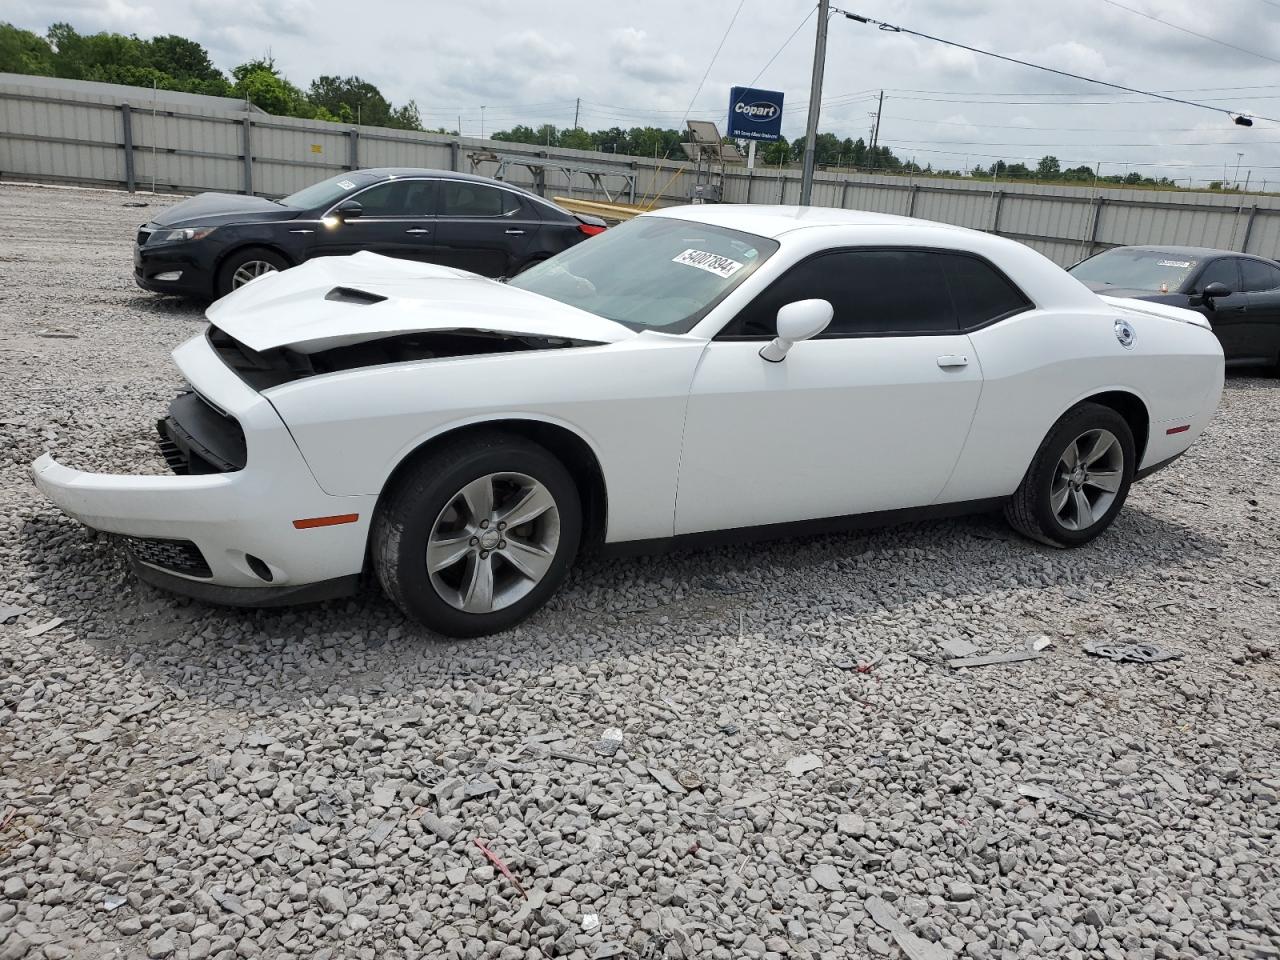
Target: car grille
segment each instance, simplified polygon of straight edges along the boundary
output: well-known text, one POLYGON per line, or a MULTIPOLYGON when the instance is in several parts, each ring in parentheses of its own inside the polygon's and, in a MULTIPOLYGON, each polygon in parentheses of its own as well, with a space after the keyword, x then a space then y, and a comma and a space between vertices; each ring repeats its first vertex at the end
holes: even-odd
POLYGON ((136 242, 139 247, 145 245, 153 230, 145 226, 139 228, 136 238, 136 242))
POLYGON ((211 570, 197 545, 189 540, 182 540, 151 538, 123 537, 126 548, 135 559, 146 564, 193 577, 208 578, 212 576, 211 570))
POLYGON ((181 475, 234 472, 244 468, 247 459, 245 437, 238 422, 215 408, 193 391, 180 394, 170 403, 168 416, 156 422, 160 452, 173 472, 181 475))

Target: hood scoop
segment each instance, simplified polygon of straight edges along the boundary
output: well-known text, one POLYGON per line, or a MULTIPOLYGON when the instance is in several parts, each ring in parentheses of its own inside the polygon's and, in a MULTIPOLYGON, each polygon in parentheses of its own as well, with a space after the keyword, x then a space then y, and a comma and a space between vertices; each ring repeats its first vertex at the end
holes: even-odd
POLYGON ((338 286, 333 288, 323 298, 328 301, 361 305, 368 305, 388 301, 388 297, 367 291, 349 287, 338 286))

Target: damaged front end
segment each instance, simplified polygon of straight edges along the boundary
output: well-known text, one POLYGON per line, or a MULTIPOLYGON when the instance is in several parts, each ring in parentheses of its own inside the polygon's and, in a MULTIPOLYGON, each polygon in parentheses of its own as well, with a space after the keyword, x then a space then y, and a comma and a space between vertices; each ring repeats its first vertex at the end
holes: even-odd
POLYGON ((351 593, 363 568, 369 528, 381 489, 400 457, 447 424, 492 408, 518 412, 529 384, 564 379, 545 358, 565 355, 565 348, 604 344, 633 337, 632 331, 612 321, 461 271, 359 254, 344 258, 324 258, 250 282, 208 308, 209 330, 175 349, 173 357, 190 388, 177 395, 157 425, 160 451, 172 471, 171 476, 99 474, 71 469, 45 454, 32 465, 35 484, 61 510, 90 527, 122 537, 140 577, 168 588, 210 601, 259 606, 351 593), (512 369, 501 356, 543 357, 536 371, 512 369))
POLYGON ((72 469, 45 453, 31 466, 36 487, 64 513, 97 530, 120 537, 140 577, 171 590, 214 602, 256 606, 323 598, 353 592, 362 567, 369 520, 376 498, 330 496, 320 489, 272 403, 238 377, 201 336, 188 341, 174 351, 174 359, 191 389, 178 394, 157 426, 160 449, 173 474, 103 474, 72 469), (294 521, 336 516, 355 518, 341 525, 302 529, 294 521))
POLYGON ((227 365, 248 385, 259 391, 315 376, 400 363, 593 345, 593 341, 471 330, 446 330, 391 334, 307 353, 290 346, 276 347, 261 351, 255 350, 215 325, 207 331, 209 343, 227 365))

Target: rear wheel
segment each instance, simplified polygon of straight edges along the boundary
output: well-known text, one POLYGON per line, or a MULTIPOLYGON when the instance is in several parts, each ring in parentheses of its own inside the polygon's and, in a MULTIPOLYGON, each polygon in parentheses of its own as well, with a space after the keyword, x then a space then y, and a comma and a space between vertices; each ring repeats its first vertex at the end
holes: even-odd
POLYGON ((441 634, 460 637, 486 635, 513 626, 542 606, 561 584, 577 552, 581 531, 581 508, 574 482, 564 466, 549 451, 525 439, 494 433, 451 441, 411 469, 390 489, 374 520, 371 536, 373 565, 384 590, 406 615, 441 634))
POLYGON ((546 261, 549 258, 545 256, 536 256, 521 264, 513 273, 513 276, 521 274, 530 269, 546 261))
POLYGON ((287 269, 290 265, 284 257, 270 249, 253 247, 234 252, 227 258, 219 269, 216 287, 218 297, 224 296, 259 276, 287 269))
POLYGON ((1016 530, 1033 539, 1057 547, 1079 546, 1099 536, 1112 522, 1125 502, 1136 465, 1135 447, 1132 432, 1126 420, 1112 408, 1085 401, 1063 415, 1043 441, 1025 477, 1004 510, 1007 520, 1016 530))

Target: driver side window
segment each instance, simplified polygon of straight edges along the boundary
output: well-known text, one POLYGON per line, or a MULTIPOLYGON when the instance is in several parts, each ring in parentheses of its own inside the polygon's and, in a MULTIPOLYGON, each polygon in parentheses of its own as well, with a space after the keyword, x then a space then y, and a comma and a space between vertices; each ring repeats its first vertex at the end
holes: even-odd
POLYGON ((1233 294, 1241 290, 1236 258, 1224 257, 1210 263, 1204 270, 1195 284, 1195 290, 1201 293, 1209 284, 1217 282, 1224 284, 1233 294))
POLYGON ((411 218, 424 216, 430 213, 434 185, 433 181, 411 180, 395 180, 366 189, 352 198, 361 204, 364 218, 411 218))
POLYGON ((943 257, 925 250, 841 250, 820 254, 795 265, 752 302, 721 332, 720 339, 749 339, 772 338, 776 332, 776 314, 787 303, 813 298, 825 299, 833 305, 833 319, 820 338, 859 336, 891 336, 901 334, 944 334, 958 332, 957 313, 949 291, 943 257))

